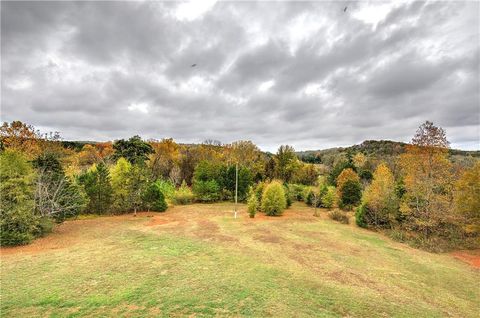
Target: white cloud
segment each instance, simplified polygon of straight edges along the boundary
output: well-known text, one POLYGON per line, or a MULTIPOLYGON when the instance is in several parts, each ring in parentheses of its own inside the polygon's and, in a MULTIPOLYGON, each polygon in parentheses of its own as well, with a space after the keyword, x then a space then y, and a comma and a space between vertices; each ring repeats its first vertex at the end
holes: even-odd
POLYGON ((270 80, 268 81, 263 82, 259 85, 258 90, 260 92, 265 92, 269 90, 270 88, 274 86, 275 82, 274 80, 270 80))
POLYGON ((386 17, 390 11, 394 8, 395 4, 392 2, 384 2, 374 1, 372 2, 365 3, 359 9, 351 8, 347 9, 353 17, 364 22, 372 25, 375 30, 376 25, 386 17))
POLYGON ((128 105, 128 110, 132 112, 139 112, 145 114, 149 113, 150 106, 146 103, 134 103, 129 106, 128 105))
POLYGON ((217 0, 194 0, 182 3, 177 7, 175 14, 176 18, 180 20, 184 20, 191 21, 199 18, 211 9, 215 4, 217 0))

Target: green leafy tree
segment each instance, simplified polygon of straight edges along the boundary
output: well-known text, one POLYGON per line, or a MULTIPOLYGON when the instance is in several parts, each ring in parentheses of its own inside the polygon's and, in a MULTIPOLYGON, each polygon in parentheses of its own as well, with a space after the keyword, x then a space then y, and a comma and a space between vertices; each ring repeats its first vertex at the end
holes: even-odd
POLYGON ((95 166, 94 166, 89 170, 79 177, 79 182, 84 186, 89 202, 85 210, 90 213, 104 214, 109 212, 111 206, 113 191, 110 178, 109 171, 103 162, 95 166))
POLYGON ((279 148, 275 156, 274 155, 275 161, 275 173, 276 177, 286 182, 290 182, 296 171, 300 166, 300 164, 293 147, 287 145, 283 145, 279 147, 279 148))
POLYGON ((137 211, 143 207, 144 207, 143 203, 142 196, 148 184, 148 178, 146 168, 144 165, 133 165, 129 172, 127 185, 128 191, 128 199, 133 208, 134 214, 135 217, 137 215, 137 211))
POLYGON ((203 202, 212 202, 220 200, 221 196, 220 194, 221 190, 219 184, 214 180, 209 180, 205 181, 199 180, 194 180, 193 186, 192 188, 194 193, 197 200, 203 202))
POLYGON ((266 215, 271 216, 277 216, 282 215, 287 206, 285 191, 283 186, 280 181, 273 181, 266 185, 262 195, 262 199, 261 204, 262 210, 266 215))
MULTIPOLYGON (((249 187, 251 186, 253 181, 252 175, 250 171, 247 167, 238 167, 238 200, 242 201, 246 200, 249 187)), ((235 191, 236 168, 233 164, 225 170, 225 174, 223 178, 223 184, 225 189, 231 194, 231 197, 233 200, 235 191)))
POLYGON ((154 182, 163 194, 166 200, 170 201, 174 199, 173 198, 175 194, 175 185, 169 180, 159 179, 154 182))
POLYGON ((210 161, 205 160, 200 162, 195 169, 193 180, 193 185, 192 189, 194 193, 197 200, 204 202, 212 202, 220 200, 222 197, 222 188, 224 184, 225 167, 218 163, 210 161))
POLYGON ((131 203, 129 200, 129 189, 127 185, 129 181, 130 173, 132 167, 131 163, 123 157, 118 159, 116 163, 110 170, 111 181, 113 193, 112 202, 112 210, 116 213, 125 212, 130 210, 133 208, 131 203))
POLYGON ((157 212, 161 212, 165 211, 168 207, 163 194, 159 185, 155 182, 146 187, 142 198, 145 205, 149 211, 151 210, 157 212))
POLYGON ((12 245, 27 244, 34 238, 38 223, 38 219, 34 212, 34 184, 33 186, 34 173, 31 166, 20 152, 8 150, 0 153, 0 233, 0 245, 12 245))
POLYGON ((113 143, 113 148, 115 151, 112 157, 116 160, 123 157, 127 160, 132 164, 142 164, 149 159, 150 154, 154 153, 152 146, 142 140, 140 136, 134 136, 127 140, 122 139, 118 140, 113 143))
POLYGON ((349 209, 356 205, 360 202, 362 194, 361 191, 362 190, 361 185, 359 181, 351 180, 347 180, 343 185, 340 191, 340 207, 343 209, 349 209))

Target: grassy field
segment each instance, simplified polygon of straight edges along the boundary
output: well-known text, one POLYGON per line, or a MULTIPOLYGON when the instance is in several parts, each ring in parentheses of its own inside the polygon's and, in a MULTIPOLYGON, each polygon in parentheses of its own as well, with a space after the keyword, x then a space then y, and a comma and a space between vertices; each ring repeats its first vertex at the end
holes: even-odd
POLYGON ((478 317, 480 305, 480 271, 448 254, 431 254, 394 242, 379 234, 328 220, 324 210, 319 218, 312 217, 313 209, 297 203, 281 217, 271 218, 260 215, 254 219, 248 219, 243 205, 238 219, 233 219, 231 204, 197 205, 172 207, 166 213, 142 213, 136 218, 131 215, 92 218, 65 222, 50 235, 27 246, 2 250, 1 287, 1 317, 95 317, 106 316, 135 317, 156 316, 191 317, 212 316, 301 317, 478 317))

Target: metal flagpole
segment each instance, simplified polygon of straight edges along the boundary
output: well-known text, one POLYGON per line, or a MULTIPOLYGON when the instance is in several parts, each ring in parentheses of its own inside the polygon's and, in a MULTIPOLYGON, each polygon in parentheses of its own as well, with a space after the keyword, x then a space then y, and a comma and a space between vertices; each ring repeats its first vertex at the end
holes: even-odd
POLYGON ((238 193, 238 163, 236 163, 236 175, 235 192, 235 205, 234 209, 235 213, 235 219, 237 216, 237 209, 238 193))

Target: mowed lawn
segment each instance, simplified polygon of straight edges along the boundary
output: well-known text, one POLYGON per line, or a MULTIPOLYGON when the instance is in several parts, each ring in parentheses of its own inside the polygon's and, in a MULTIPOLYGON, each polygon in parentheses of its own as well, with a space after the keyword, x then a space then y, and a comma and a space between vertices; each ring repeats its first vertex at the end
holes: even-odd
POLYGON ((2 249, 1 284, 1 317, 104 317, 108 316, 129 317, 164 316, 175 317, 192 316, 319 317, 478 317, 480 306, 480 271, 446 254, 432 254, 397 243, 379 234, 329 220, 323 210, 319 218, 313 216, 313 210, 298 202, 281 217, 266 217, 262 214, 250 220, 241 205, 238 219, 233 218, 231 203, 208 205, 199 204, 169 208, 165 213, 140 213, 138 217, 130 215, 92 218, 65 222, 50 235, 24 247, 2 249))

